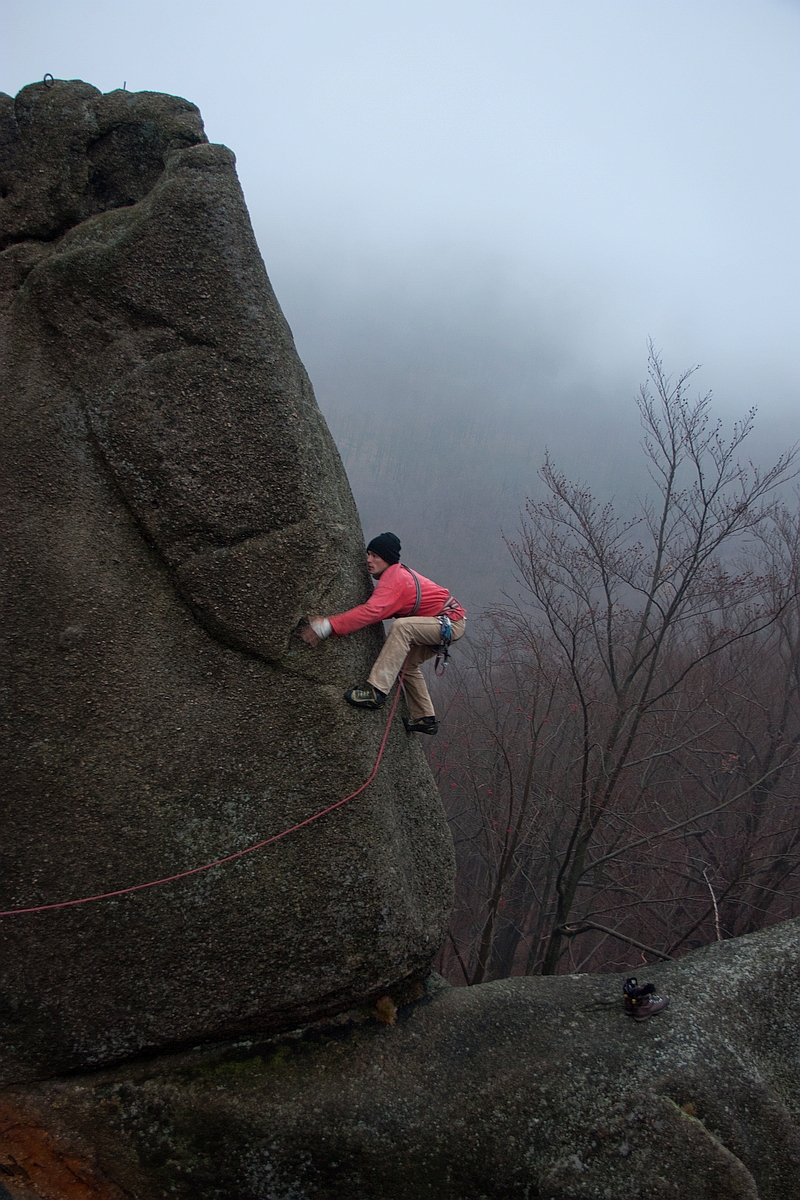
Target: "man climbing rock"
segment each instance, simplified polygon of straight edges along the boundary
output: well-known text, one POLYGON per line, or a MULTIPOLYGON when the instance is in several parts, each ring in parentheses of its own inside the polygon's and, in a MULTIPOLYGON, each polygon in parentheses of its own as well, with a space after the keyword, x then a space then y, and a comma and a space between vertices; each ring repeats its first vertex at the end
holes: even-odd
POLYGON ((343 696, 352 706, 369 709, 380 709, 407 659, 404 681, 411 717, 403 719, 407 731, 434 735, 438 730, 434 708, 420 668, 423 662, 443 652, 451 641, 456 642, 464 633, 466 612, 447 590, 400 563, 401 543, 395 534, 386 532, 372 539, 367 548, 367 568, 377 585, 370 600, 343 613, 327 617, 311 616, 300 634, 311 647, 330 635, 343 636, 372 624, 395 617, 394 623, 366 684, 348 689, 343 696))

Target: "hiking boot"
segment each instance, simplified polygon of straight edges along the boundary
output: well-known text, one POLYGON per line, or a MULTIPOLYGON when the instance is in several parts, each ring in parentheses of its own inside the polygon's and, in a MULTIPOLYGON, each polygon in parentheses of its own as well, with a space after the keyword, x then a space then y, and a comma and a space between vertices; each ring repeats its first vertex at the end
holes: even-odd
POLYGON ((425 716, 418 718, 403 718, 403 723, 406 729, 407 733, 420 733, 430 735, 435 735, 438 731, 438 724, 435 716, 425 716))
POLYGON ((350 704, 358 708, 373 709, 380 709, 386 701, 386 694, 368 683, 361 686, 355 686, 347 690, 344 694, 344 699, 350 704))
POLYGON ((631 977, 624 982, 623 993, 625 1012, 637 1021, 643 1021, 666 1008, 669 1003, 669 998, 655 995, 655 985, 651 983, 638 985, 636 978, 631 977))
POLYGON ((660 997, 656 995, 649 996, 637 1005, 634 1012, 632 1014, 635 1021, 643 1021, 666 1008, 669 1003, 669 997, 660 997))

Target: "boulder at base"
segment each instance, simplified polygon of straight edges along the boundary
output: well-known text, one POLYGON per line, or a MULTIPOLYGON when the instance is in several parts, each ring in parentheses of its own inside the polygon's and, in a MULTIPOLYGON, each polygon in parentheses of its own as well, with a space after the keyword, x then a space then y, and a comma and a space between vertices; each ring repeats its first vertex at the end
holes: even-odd
POLYGON ((55 1185, 67 1167, 86 1183, 85 1197, 196 1200, 659 1200, 795 1200, 800 1194, 800 990, 800 923, 793 921, 763 933, 717 944, 647 973, 672 1002, 665 1011, 638 1025, 623 1013, 621 976, 585 976, 515 979, 457 989, 445 987, 400 1010, 397 1023, 314 1031, 290 1039, 197 1052, 67 1080, 8 1090, 0 1095, 0 1176, 16 1200, 31 1196, 60 1200, 55 1185))
MULTIPOLYGON (((108 892, 173 875, 245 849, 347 796, 369 778, 387 717, 348 709, 342 689, 364 679, 381 642, 377 628, 309 650, 296 634, 304 613, 341 611, 369 596, 362 532, 344 472, 260 259, 229 149, 207 144, 197 108, 181 99, 149 93, 101 93, 85 83, 55 81, 0 98, 0 350, 2 354, 4 591, 3 788, 0 910, 29 908, 108 892)), ((442 936, 451 899, 452 848, 437 793, 420 749, 397 721, 376 781, 357 800, 272 846, 221 867, 148 890, 62 909, 0 918, 0 1079, 15 1080, 111 1062, 136 1053, 288 1028, 404 987, 424 976, 442 936)))

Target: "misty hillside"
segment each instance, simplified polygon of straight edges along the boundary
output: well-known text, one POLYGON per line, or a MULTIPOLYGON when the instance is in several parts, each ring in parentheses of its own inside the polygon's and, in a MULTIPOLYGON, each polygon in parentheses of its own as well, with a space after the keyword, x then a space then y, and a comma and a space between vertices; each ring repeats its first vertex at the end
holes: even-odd
MULTIPOLYGON (((547 451, 568 476, 584 480, 600 499, 631 509, 649 489, 635 397, 647 373, 646 336, 643 332, 640 361, 628 371, 595 368, 567 314, 549 312, 512 292, 484 297, 476 283, 453 277, 437 281, 442 290, 414 295, 401 289, 370 295, 366 286, 335 297, 323 286, 299 287, 283 281, 284 305, 322 408, 344 461, 367 539, 388 528, 401 536, 404 560, 446 585, 476 614, 513 585, 511 563, 501 535, 515 537, 526 496, 539 496, 538 472, 547 451)), ((715 397, 714 409, 728 423, 762 401, 768 406, 747 445, 757 462, 773 461, 797 436, 795 417, 769 410, 769 395, 715 397)), ((713 383, 704 369, 697 371, 694 393, 707 392, 713 383)), ((691 365, 665 358, 667 372, 676 373, 691 365)))

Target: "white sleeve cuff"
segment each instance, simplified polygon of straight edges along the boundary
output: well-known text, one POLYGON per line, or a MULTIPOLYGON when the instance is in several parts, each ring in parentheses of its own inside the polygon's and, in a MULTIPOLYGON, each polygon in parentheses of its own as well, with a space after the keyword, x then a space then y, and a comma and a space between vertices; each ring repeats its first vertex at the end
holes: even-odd
POLYGON ((326 617, 317 617, 309 619, 309 624, 319 638, 324 639, 331 635, 332 629, 330 622, 326 617))

